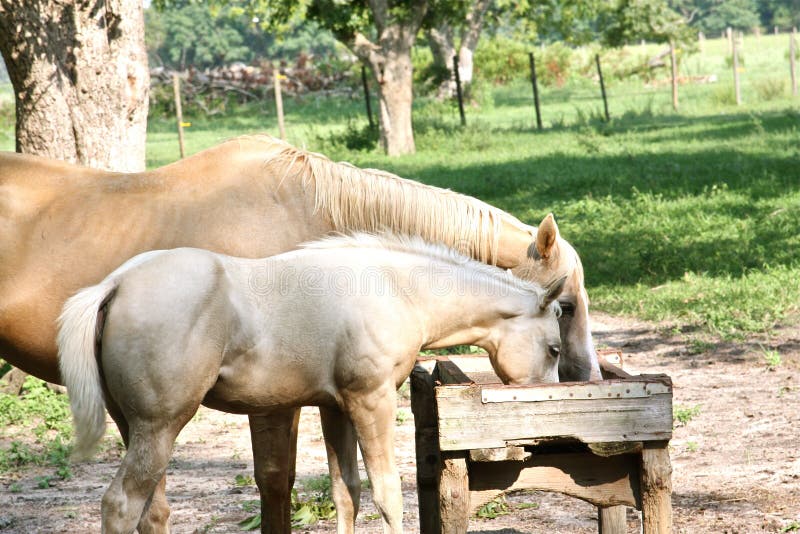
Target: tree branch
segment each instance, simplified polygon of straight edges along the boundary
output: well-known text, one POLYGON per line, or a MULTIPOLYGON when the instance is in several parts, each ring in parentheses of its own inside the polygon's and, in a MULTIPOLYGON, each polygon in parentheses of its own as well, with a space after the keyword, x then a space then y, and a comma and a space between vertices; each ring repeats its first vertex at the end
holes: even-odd
POLYGON ((485 15, 488 9, 492 5, 492 0, 478 0, 473 5, 471 10, 467 13, 466 20, 466 26, 462 34, 460 48, 466 48, 471 51, 474 52, 480 37, 485 15))

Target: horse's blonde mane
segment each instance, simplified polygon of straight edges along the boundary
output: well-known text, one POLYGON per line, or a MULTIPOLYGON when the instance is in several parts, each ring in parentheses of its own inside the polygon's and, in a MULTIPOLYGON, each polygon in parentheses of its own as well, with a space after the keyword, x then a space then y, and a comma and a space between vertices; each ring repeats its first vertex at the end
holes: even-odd
POLYGON ((441 243, 431 243, 418 236, 412 236, 390 233, 377 234, 361 232, 350 234, 338 234, 302 244, 301 247, 307 249, 335 249, 350 248, 387 250, 422 256, 426 258, 459 268, 473 271, 505 287, 531 294, 541 301, 544 295, 545 291, 540 285, 514 276, 502 269, 479 261, 469 257, 441 243))
POLYGON ((419 235, 428 241, 442 243, 484 263, 496 263, 499 236, 503 220, 524 227, 516 218, 477 199, 448 190, 405 179, 388 172, 372 169, 362 169, 347 163, 336 163, 322 155, 303 150, 267 135, 258 135, 255 139, 269 144, 271 153, 266 165, 275 166, 282 182, 288 178, 299 179, 305 189, 314 188, 315 208, 329 216, 336 231, 343 232, 363 231, 370 232, 389 231, 396 234, 419 235))

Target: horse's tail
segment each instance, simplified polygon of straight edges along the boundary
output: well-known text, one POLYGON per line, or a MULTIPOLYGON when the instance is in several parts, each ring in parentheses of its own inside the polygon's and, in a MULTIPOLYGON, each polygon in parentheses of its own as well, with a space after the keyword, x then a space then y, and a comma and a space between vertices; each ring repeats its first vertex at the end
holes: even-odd
POLYGON ((76 435, 73 458, 84 459, 90 457, 96 445, 104 435, 106 426, 105 405, 97 351, 102 331, 102 322, 99 318, 100 311, 114 295, 121 281, 120 274, 164 251, 153 251, 139 255, 128 261, 109 275, 99 284, 82 289, 66 301, 58 321, 59 327, 57 342, 61 376, 68 391, 76 435))
POLYGON ((110 276, 99 284, 83 289, 67 300, 59 319, 59 331, 57 337, 60 370, 62 378, 68 390, 76 435, 73 456, 77 459, 88 458, 104 434, 106 425, 105 408, 98 358, 95 350, 101 333, 98 322, 98 315, 102 306, 113 296, 118 286, 119 278, 110 276))

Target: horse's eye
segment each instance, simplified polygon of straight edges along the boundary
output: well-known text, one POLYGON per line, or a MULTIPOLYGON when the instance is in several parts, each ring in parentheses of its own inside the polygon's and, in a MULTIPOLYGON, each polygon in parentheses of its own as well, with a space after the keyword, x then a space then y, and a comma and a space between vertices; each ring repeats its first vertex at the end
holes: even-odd
POLYGON ((548 346, 548 352, 550 356, 554 358, 558 358, 560 355, 560 346, 556 344, 551 344, 549 345, 548 346))
POLYGON ((561 309, 562 315, 567 316, 573 316, 575 312, 575 306, 573 303, 562 301, 558 301, 561 309))

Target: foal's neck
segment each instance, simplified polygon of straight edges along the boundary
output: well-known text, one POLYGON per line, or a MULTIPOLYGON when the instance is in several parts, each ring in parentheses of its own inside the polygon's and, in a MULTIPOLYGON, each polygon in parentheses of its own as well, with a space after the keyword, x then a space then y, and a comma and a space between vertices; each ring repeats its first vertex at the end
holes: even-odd
POLYGON ((476 293, 469 288, 459 294, 457 290, 447 295, 433 294, 421 307, 424 314, 425 341, 422 349, 432 349, 450 347, 456 345, 477 345, 491 351, 492 340, 500 337, 497 333, 507 319, 524 314, 534 296, 528 295, 514 288, 508 288, 506 294, 497 294, 481 286, 481 291, 476 293))

